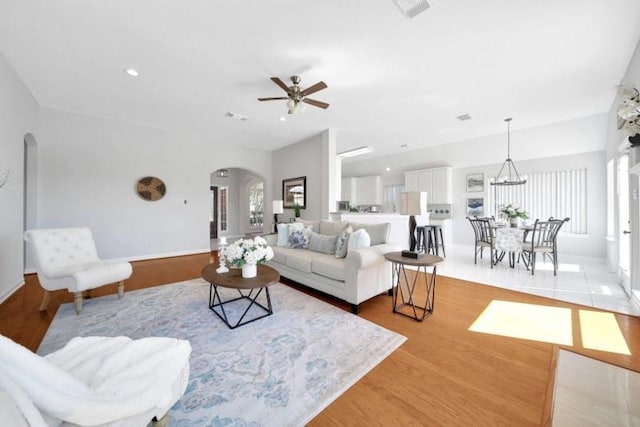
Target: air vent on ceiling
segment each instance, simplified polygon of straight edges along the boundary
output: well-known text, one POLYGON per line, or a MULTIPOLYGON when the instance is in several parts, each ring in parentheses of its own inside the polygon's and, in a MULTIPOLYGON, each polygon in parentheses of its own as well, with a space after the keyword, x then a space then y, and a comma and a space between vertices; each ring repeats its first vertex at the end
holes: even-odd
POLYGON ((426 10, 431 6, 426 0, 393 0, 400 8, 405 15, 409 18, 413 18, 426 10))
POLYGON ((471 116, 468 114, 463 114, 459 116, 457 116, 457 118, 458 120, 463 121, 471 120, 471 116))
POLYGON ((245 116, 235 113, 231 112, 227 112, 226 115, 226 116, 231 118, 235 120, 244 121, 246 121, 248 118, 245 116))

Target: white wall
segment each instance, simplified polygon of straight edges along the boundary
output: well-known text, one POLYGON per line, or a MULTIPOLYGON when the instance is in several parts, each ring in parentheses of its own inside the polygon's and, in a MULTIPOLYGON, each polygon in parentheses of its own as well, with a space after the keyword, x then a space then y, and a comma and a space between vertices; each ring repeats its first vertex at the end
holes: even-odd
POLYGON ((0 52, 0 86, 1 90, 0 103, 0 170, 10 170, 6 184, 0 190, 0 301, 4 300, 7 296, 23 283, 23 227, 24 215, 23 211, 24 201, 23 196, 24 140, 26 133, 31 133, 37 137, 35 130, 37 115, 37 103, 3 55, 0 52))
POLYGON ((42 108, 40 117, 39 134, 39 175, 38 222, 40 227, 52 227, 86 225, 93 229, 100 255, 107 258, 121 258, 136 259, 209 251, 209 200, 210 174, 220 168, 238 167, 252 170, 266 177, 271 183, 271 152, 235 146, 227 141, 220 143, 121 122, 42 108), (167 195, 156 203, 140 199, 134 191, 138 178, 151 175, 161 178, 167 186, 167 195))
MULTIPOLYGON (((618 149, 622 143, 628 140, 628 135, 617 127, 617 108, 619 104, 619 98, 615 99, 608 113, 608 125, 606 139, 606 160, 617 159, 620 155, 618 149)), ((640 289, 640 262, 636 262, 640 257, 640 224, 636 224, 635 230, 631 230, 633 234, 631 238, 631 281, 635 285, 635 289, 640 289)), ((640 42, 639 42, 630 61, 628 68, 620 82, 622 84, 631 86, 640 89, 640 42)), ((615 198, 616 206, 614 210, 615 233, 614 240, 609 243, 607 257, 610 265, 613 269, 618 263, 618 241, 622 231, 628 228, 625 224, 619 224, 617 206, 617 195, 615 198)), ((630 218, 640 218, 640 203, 637 196, 633 199, 634 191, 636 196, 640 190, 637 179, 633 178, 630 181, 630 218)))
MULTIPOLYGON (((606 172, 605 151, 601 150, 595 152, 523 161, 514 161, 520 174, 558 170, 576 169, 587 168, 587 219, 588 235, 584 236, 567 235, 561 234, 558 239, 559 254, 570 254, 603 258, 606 254, 605 236, 606 232, 606 172)), ((472 228, 466 219, 466 198, 484 198, 487 203, 488 192, 493 190, 485 185, 485 192, 466 192, 466 174, 483 173, 485 177, 495 176, 501 166, 501 163, 465 168, 454 168, 453 173, 453 215, 452 226, 454 243, 473 244, 474 240, 472 228)))
MULTIPOLYGON (((322 181, 329 171, 323 170, 323 136, 320 134, 299 142, 272 152, 273 170, 273 177, 272 181, 275 194, 273 199, 267 199, 266 208, 272 211, 271 200, 282 200, 282 180, 299 177, 306 176, 306 209, 301 209, 301 219, 313 219, 328 218, 328 212, 323 213, 323 190, 326 186, 322 181)), ((294 209, 284 209, 283 218, 289 218, 294 216, 294 209)))

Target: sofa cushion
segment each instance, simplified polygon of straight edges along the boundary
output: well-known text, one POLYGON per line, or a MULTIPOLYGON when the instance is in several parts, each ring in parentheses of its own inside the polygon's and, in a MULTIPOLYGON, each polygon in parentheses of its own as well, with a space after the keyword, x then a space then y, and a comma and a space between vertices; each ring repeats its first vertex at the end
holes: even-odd
POLYGON ((289 251, 293 251, 295 250, 287 247, 281 247, 277 246, 279 247, 272 247, 272 248, 274 255, 272 259, 272 261, 277 263, 284 264, 285 264, 286 256, 289 251))
POLYGON ((354 230, 365 229, 369 235, 371 240, 371 246, 375 245, 387 243, 389 237, 390 231, 390 223, 369 224, 357 223, 352 222, 351 224, 354 230))
POLYGON ((319 224, 319 233, 325 235, 339 235, 342 231, 348 224, 346 221, 335 221, 321 220, 319 224))
POLYGON ((336 242, 336 247, 335 254, 336 258, 343 258, 347 256, 348 241, 350 236, 353 232, 351 225, 347 225, 342 231, 339 235, 336 242))
POLYGON ((313 259, 312 264, 312 272, 335 280, 345 281, 345 267, 346 261, 342 258, 337 258, 333 256, 321 255, 313 259))
POLYGON ((309 236, 309 241, 308 248, 313 251, 331 255, 335 254, 336 248, 337 235, 324 235, 316 233, 312 231, 309 236))
POLYGON ((300 223, 304 225, 306 227, 311 227, 313 231, 317 233, 320 232, 319 226, 320 220, 313 221, 309 220, 305 220, 300 218, 296 218, 295 221, 296 223, 300 223))
POLYGON ((317 257, 323 255, 309 250, 295 250, 287 253, 285 261, 285 265, 303 272, 308 273, 312 273, 312 260, 317 257))
POLYGON ((365 248, 371 246, 371 239, 369 235, 365 229, 360 229, 356 231, 349 237, 347 247, 347 253, 355 249, 365 248))
POLYGON ((306 227, 301 223, 293 223, 289 224, 288 231, 288 246, 293 248, 300 249, 307 248, 309 240, 309 235, 311 231, 311 227, 306 227))

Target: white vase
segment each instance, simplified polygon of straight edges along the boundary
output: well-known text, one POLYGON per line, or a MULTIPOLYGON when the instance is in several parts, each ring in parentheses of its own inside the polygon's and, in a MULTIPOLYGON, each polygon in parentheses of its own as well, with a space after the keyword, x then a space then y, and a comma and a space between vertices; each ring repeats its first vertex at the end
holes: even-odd
POLYGON ((518 226, 518 219, 517 217, 515 218, 510 218, 510 226, 513 228, 517 228, 518 226))
POLYGON ((245 278, 251 278, 256 277, 257 273, 257 265, 255 264, 244 264, 242 267, 242 277, 245 278))

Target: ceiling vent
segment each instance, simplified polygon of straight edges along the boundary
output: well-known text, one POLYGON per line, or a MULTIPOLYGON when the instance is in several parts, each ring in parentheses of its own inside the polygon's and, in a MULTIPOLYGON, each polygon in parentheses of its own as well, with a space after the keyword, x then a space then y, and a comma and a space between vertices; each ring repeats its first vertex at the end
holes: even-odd
POLYGON ((459 116, 457 116, 457 118, 458 120, 463 121, 471 120, 471 116, 468 114, 463 114, 459 116))
POLYGON ((413 18, 426 10, 431 6, 426 0, 393 0, 408 18, 413 18))
POLYGON ((236 113, 231 112, 227 112, 225 116, 234 119, 234 120, 245 121, 248 119, 247 117, 236 113))

